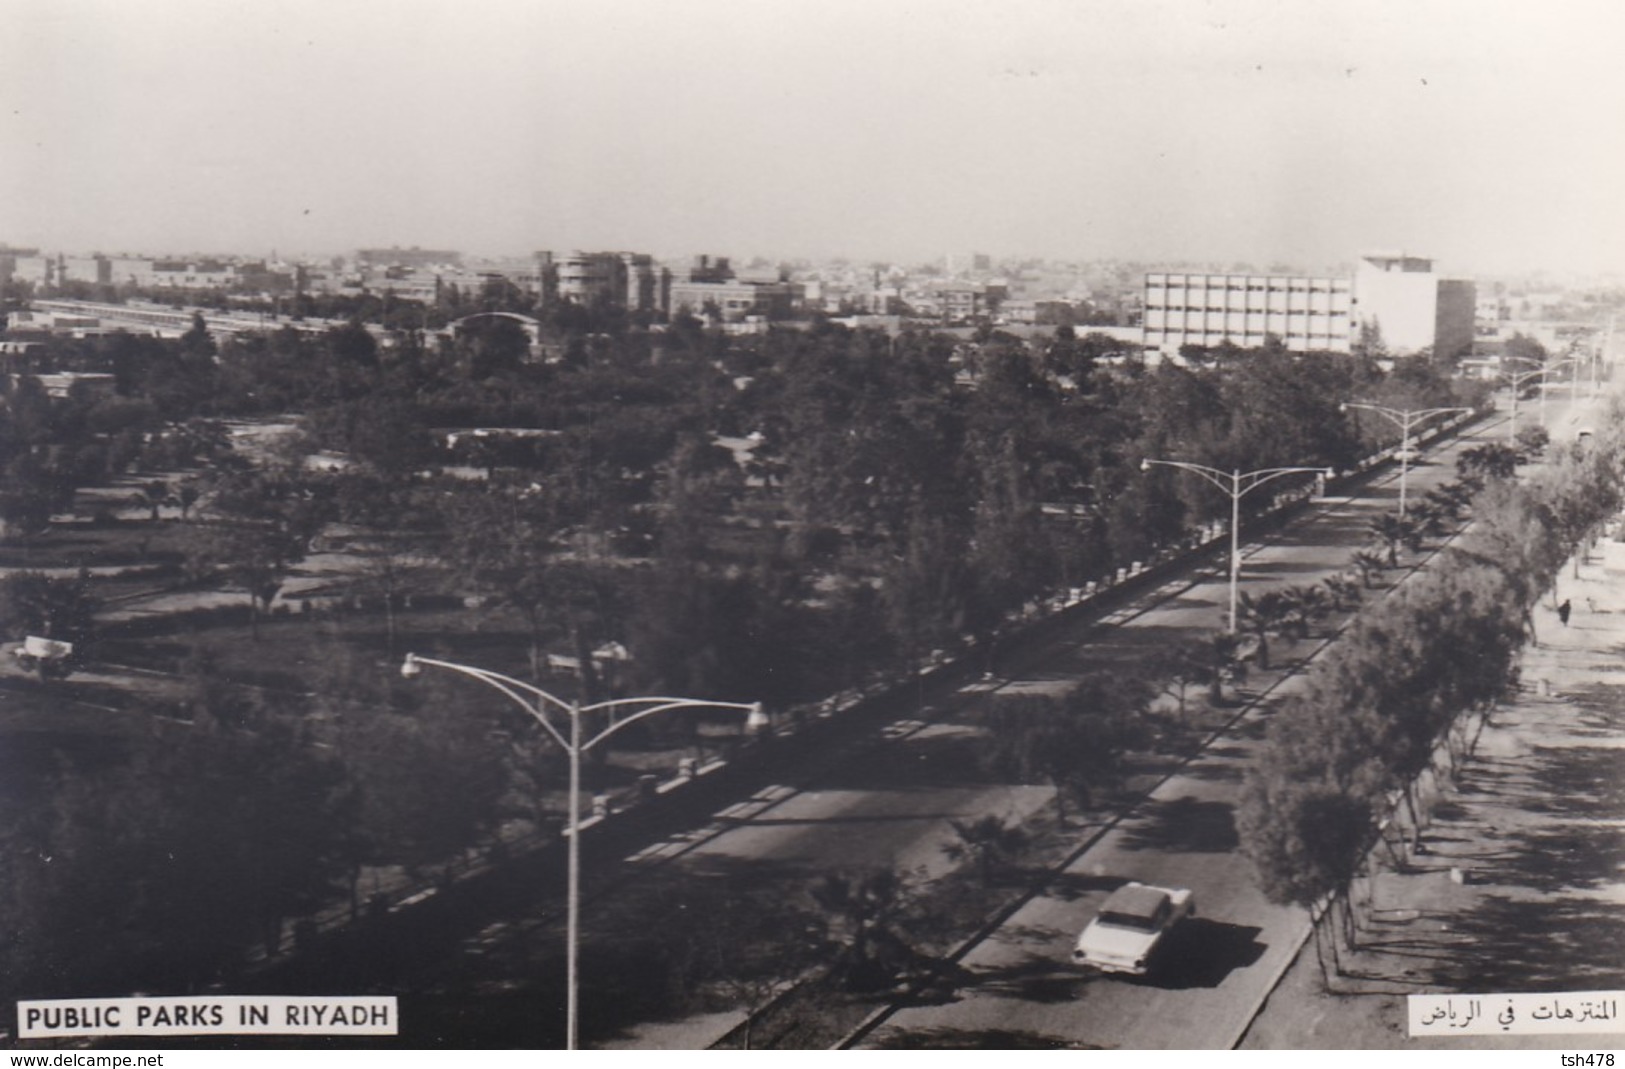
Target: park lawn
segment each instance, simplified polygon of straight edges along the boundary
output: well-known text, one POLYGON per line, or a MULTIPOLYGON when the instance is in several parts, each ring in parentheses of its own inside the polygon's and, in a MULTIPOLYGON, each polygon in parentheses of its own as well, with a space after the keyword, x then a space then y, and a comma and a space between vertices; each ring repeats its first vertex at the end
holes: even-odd
POLYGON ((462 660, 519 676, 528 675, 528 641, 517 615, 502 609, 397 611, 394 647, 391 651, 385 616, 381 611, 329 610, 304 613, 280 608, 260 618, 257 629, 247 621, 247 596, 241 620, 189 622, 159 617, 148 635, 132 624, 126 637, 105 640, 100 647, 101 660, 160 672, 179 672, 197 652, 206 652, 218 674, 230 682, 307 693, 318 689, 336 673, 359 671, 369 679, 376 669, 379 684, 396 674, 407 651, 462 660))
POLYGON ((28 569, 48 568, 176 566, 181 563, 195 537, 196 525, 172 520, 148 521, 120 521, 99 524, 90 522, 55 523, 45 532, 32 538, 9 540, 0 544, 0 567, 28 569))

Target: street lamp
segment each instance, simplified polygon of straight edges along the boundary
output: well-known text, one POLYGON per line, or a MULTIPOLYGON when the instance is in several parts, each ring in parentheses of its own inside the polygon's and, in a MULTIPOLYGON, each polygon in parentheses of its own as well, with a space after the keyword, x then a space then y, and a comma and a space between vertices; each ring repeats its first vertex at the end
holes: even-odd
MULTIPOLYGON (((1541 380, 1540 423, 1545 427, 1546 375, 1572 361, 1545 364, 1524 373, 1509 374, 1505 376, 1512 385, 1512 403, 1509 427, 1509 439, 1515 438, 1519 393, 1524 383, 1538 376, 1541 380)), ((1533 358, 1521 357, 1510 357, 1516 360, 1534 362, 1533 358)))
POLYGON ((1440 407, 1424 409, 1404 410, 1367 402, 1343 402, 1339 410, 1345 412, 1352 408, 1375 412, 1391 420, 1401 428, 1402 437, 1399 455, 1401 462, 1399 508, 1401 518, 1407 513, 1407 485, 1408 469, 1411 450, 1411 429, 1423 420, 1439 415, 1470 412, 1470 407, 1440 407))
POLYGON ((762 704, 668 697, 644 697, 607 700, 587 705, 565 701, 532 684, 493 671, 408 653, 401 667, 402 676, 411 680, 419 675, 423 667, 441 668, 477 679, 504 693, 530 715, 566 753, 569 759, 567 915, 567 1049, 576 1050, 578 1034, 578 983, 577 966, 580 895, 580 774, 582 754, 621 729, 657 713, 686 708, 719 708, 747 711, 746 730, 752 733, 766 729, 771 724, 762 704), (583 739, 582 716, 599 712, 608 713, 609 725, 589 738, 583 739), (548 710, 568 716, 568 735, 560 731, 547 714, 548 710))
POLYGON ((1148 471, 1154 464, 1188 470, 1199 475, 1230 496, 1232 503, 1230 530, 1231 538, 1229 592, 1229 630, 1233 635, 1237 630, 1237 606, 1240 558, 1239 543, 1240 499, 1250 491, 1281 476, 1297 473, 1312 473, 1323 478, 1333 475, 1332 468, 1304 467, 1289 467, 1262 469, 1244 473, 1238 469, 1229 473, 1208 466, 1186 462, 1150 459, 1141 461, 1141 472, 1148 471))

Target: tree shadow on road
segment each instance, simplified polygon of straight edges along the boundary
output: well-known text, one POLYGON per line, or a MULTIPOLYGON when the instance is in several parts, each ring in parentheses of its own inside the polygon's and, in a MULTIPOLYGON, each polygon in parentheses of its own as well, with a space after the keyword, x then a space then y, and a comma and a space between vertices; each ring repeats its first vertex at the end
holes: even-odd
POLYGON ((1008 1050, 1092 1050, 1100 1048, 1055 1037, 1027 1032, 1015 1032, 999 1029, 977 1030, 944 1028, 888 1032, 877 1045, 881 1049, 906 1050, 915 1049, 1008 1050))
POLYGON ((1126 849, 1186 852, 1227 852, 1239 848, 1239 838, 1234 821, 1234 807, 1230 803, 1198 800, 1192 795, 1173 800, 1149 803, 1126 828, 1123 842, 1126 849))
POLYGON ((1113 891, 1129 882, 1128 878, 1115 876, 1093 875, 1071 872, 1063 872, 1048 882, 1045 888, 1045 894, 1049 897, 1070 902, 1092 893, 1113 891))
MULTIPOLYGON (((1064 951, 1044 955, 1027 953, 1018 962, 992 968, 972 970, 962 976, 958 989, 974 989, 980 993, 1002 996, 1026 1002, 1053 1004, 1072 1002, 1080 998, 1085 987, 1096 978, 1093 974, 1073 966, 1058 954, 1064 951)), ((939 996, 942 1003, 958 1001, 958 995, 944 992, 939 996)))

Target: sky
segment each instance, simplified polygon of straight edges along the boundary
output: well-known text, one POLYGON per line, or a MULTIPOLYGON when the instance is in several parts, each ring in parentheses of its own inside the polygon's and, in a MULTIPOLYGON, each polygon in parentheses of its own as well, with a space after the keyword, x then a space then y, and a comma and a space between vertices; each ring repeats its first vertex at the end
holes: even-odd
POLYGON ((500 0, 0 0, 0 242, 72 253, 346 254, 361 246, 416 245, 497 257, 568 248, 913 262, 953 255, 1333 266, 1376 248, 1429 256, 1456 274, 1625 270, 1625 6, 1604 0, 500 0))

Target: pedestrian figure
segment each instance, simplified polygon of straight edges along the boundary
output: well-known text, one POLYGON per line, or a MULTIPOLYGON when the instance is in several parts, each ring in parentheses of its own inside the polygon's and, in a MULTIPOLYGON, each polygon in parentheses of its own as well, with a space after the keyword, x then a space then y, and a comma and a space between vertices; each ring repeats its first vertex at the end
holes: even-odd
POLYGON ((1561 622, 1565 628, 1568 624, 1571 612, 1571 602, 1566 599, 1559 606, 1557 610, 1561 622))
POLYGON ((1588 596, 1586 600, 1588 608, 1588 612, 1595 613, 1596 611, 1596 607, 1594 597, 1588 596))

